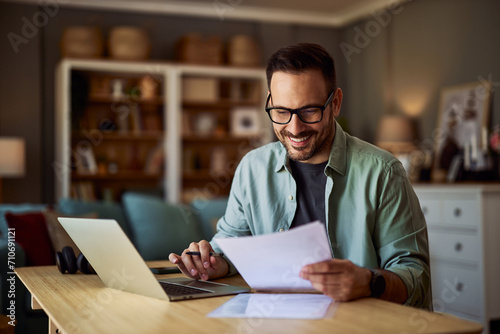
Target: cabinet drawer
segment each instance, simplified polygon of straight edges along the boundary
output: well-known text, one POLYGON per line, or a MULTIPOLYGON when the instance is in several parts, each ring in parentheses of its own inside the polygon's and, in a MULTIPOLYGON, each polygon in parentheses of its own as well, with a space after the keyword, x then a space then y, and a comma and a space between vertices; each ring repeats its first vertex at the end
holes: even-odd
POLYGON ((428 232, 430 256, 433 258, 443 258, 461 261, 475 262, 479 264, 481 257, 481 245, 479 235, 473 232, 467 233, 450 233, 449 231, 435 230, 430 228, 428 232))
POLYGON ((422 211, 426 220, 427 224, 432 225, 437 225, 441 223, 442 223, 441 204, 441 200, 437 199, 433 200, 427 199, 423 200, 420 200, 422 211))
POLYGON ((450 199, 448 200, 444 200, 443 211, 445 223, 460 226, 480 226, 479 207, 479 201, 467 199, 450 199))
POLYGON ((445 312, 453 310, 474 316, 480 316, 482 313, 482 292, 480 275, 478 269, 466 267, 462 267, 440 261, 431 261, 431 270, 433 297, 433 302, 435 310, 445 312))

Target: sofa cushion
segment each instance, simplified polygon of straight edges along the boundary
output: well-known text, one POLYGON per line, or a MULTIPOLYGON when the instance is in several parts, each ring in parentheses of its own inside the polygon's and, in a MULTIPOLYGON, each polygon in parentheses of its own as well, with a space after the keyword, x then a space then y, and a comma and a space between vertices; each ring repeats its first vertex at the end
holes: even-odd
POLYGON ((55 264, 54 253, 48 233, 44 216, 41 212, 18 214, 14 214, 9 212, 4 215, 9 227, 15 229, 15 240, 24 250, 26 257, 26 265, 30 266, 51 265, 55 264))
POLYGON ((228 198, 226 197, 220 197, 222 198, 208 199, 195 199, 191 204, 192 209, 197 216, 200 222, 203 233, 203 239, 210 241, 216 233, 216 227, 218 220, 224 215, 227 206, 228 198))
POLYGON ((174 252, 179 254, 188 247, 190 242, 201 240, 202 236, 197 219, 189 207, 169 204, 160 198, 136 193, 125 193, 122 198, 123 204, 131 229, 135 246, 141 255, 145 260, 163 260, 168 258, 169 253, 174 252))
MULTIPOLYGON (((57 219, 59 217, 74 217, 73 215, 71 216, 65 215, 53 210, 47 210, 43 212, 48 232, 54 251, 60 251, 66 246, 72 247, 77 257, 80 252, 79 248, 76 245, 57 219)), ((95 213, 87 213, 89 214, 79 215, 78 218, 98 218, 98 215, 95 213)))
POLYGON ((44 204, 33 204, 26 203, 22 204, 0 204, 0 229, 1 235, 6 239, 8 226, 5 216, 6 212, 16 213, 39 212, 45 210, 48 206, 44 204))
POLYGON ((67 198, 63 198, 59 200, 56 210, 66 215, 81 215, 91 213, 97 213, 98 218, 107 219, 115 219, 129 238, 131 237, 131 231, 122 208, 119 203, 111 202, 88 202, 67 198))

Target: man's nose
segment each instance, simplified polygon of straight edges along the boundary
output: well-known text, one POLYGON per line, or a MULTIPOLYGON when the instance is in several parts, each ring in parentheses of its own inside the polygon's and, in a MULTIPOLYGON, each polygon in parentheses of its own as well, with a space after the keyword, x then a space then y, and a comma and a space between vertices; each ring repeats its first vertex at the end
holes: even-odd
POLYGON ((303 131, 305 129, 306 125, 298 116, 297 114, 293 114, 291 119, 287 126, 287 128, 288 132, 289 132, 296 135, 303 131))

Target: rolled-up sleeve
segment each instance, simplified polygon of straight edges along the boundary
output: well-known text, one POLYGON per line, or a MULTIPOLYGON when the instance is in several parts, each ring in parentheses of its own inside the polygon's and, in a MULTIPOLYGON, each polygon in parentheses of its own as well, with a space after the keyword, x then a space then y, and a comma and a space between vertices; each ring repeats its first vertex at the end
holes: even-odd
MULTIPOLYGON (((225 214, 224 216, 220 218, 217 224, 217 231, 210 243, 213 249, 218 252, 222 252, 217 244, 216 239, 219 238, 238 237, 251 235, 251 233, 245 213, 243 210, 244 205, 243 200, 242 190, 245 183, 242 179, 241 170, 245 164, 245 160, 242 160, 242 162, 238 167, 235 173, 235 176, 232 185, 225 214)), ((225 255, 224 258, 229 264, 229 271, 228 275, 233 275, 238 273, 236 269, 229 259, 225 255)))
POLYGON ((408 298, 404 304, 421 308, 432 310, 428 240, 426 222, 417 197, 400 162, 396 162, 388 167, 387 172, 380 180, 380 189, 379 204, 377 209, 376 224, 374 231, 374 239, 380 259, 380 267, 392 272, 399 276, 407 288, 408 298))

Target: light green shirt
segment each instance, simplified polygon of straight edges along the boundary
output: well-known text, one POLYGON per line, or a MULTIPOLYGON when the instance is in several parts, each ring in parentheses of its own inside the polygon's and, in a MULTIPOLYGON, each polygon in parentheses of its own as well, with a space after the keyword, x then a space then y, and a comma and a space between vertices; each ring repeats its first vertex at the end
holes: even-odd
MULTIPOLYGON (((407 287, 408 297, 406 304, 423 308, 431 309, 431 293, 428 242, 426 223, 417 198, 401 163, 391 154, 345 133, 337 123, 336 132, 325 173, 327 180, 325 191, 326 226, 333 256, 339 259, 348 259, 360 267, 386 269, 398 275, 407 287)), ((289 229, 297 207, 296 196, 296 182, 292 176, 286 150, 280 142, 274 142, 252 151, 243 158, 236 171, 225 215, 218 221, 216 238, 267 234, 289 229)), ((213 247, 220 252, 216 243, 212 240, 213 247)), ((231 273, 237 272, 231 264, 231 273)))

